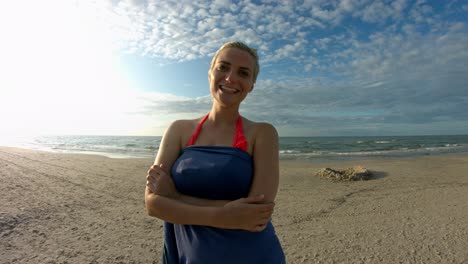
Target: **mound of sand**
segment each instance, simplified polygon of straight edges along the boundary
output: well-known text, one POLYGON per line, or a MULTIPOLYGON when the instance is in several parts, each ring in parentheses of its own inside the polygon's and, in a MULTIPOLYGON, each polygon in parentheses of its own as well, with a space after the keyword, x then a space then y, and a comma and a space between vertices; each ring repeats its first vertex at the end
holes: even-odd
POLYGON ((367 169, 361 166, 353 166, 355 167, 348 168, 344 170, 336 170, 329 168, 322 168, 315 174, 321 178, 325 178, 334 180, 335 181, 348 181, 367 180, 371 178, 372 178, 372 173, 367 169))

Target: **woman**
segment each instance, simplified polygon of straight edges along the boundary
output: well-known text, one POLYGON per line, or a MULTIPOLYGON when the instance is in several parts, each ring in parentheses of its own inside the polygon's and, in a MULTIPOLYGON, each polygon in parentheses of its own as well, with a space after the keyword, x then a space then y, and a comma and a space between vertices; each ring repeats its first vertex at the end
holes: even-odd
POLYGON ((231 42, 223 45, 213 57, 208 75, 213 102, 211 110, 206 116, 193 120, 178 120, 171 124, 163 137, 155 163, 148 172, 145 198, 148 214, 165 221, 164 227, 165 235, 163 258, 164 263, 285 263, 285 258, 280 244, 270 220, 272 214, 279 181, 278 140, 277 132, 271 124, 253 122, 239 115, 239 106, 253 88, 259 71, 258 57, 255 50, 240 42, 231 42))

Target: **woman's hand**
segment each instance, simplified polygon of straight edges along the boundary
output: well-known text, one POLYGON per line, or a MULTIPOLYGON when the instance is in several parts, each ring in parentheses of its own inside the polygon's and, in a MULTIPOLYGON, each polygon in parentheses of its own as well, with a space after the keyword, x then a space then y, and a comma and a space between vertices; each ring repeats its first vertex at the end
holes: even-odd
POLYGON ((162 164, 158 165, 153 165, 148 171, 147 178, 147 182, 146 184, 151 192, 158 195, 170 198, 176 199, 180 199, 180 194, 177 190, 172 179, 167 170, 162 164))
POLYGON ((221 221, 226 224, 225 228, 234 229, 242 229, 253 232, 258 232, 263 231, 271 218, 275 204, 273 203, 264 203, 264 195, 258 195, 258 196, 243 198, 227 203, 223 208, 221 215, 221 221))

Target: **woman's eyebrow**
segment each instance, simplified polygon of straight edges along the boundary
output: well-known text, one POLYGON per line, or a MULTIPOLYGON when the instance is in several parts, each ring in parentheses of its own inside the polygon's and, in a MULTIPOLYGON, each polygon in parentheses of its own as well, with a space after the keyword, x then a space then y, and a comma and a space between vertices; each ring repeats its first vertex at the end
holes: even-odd
MULTIPOLYGON (((219 63, 230 65, 232 65, 231 63, 227 61, 221 61, 223 60, 219 61, 219 63)), ((240 66, 240 69, 251 71, 253 71, 248 67, 246 67, 240 66)))

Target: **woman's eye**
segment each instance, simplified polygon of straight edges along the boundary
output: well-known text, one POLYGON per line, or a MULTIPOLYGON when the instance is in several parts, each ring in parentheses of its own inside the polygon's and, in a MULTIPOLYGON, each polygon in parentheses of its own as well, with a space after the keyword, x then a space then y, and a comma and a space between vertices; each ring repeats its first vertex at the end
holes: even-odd
POLYGON ((216 68, 220 71, 225 71, 229 68, 225 65, 221 65, 223 64, 220 65, 216 68))
POLYGON ((249 77, 249 72, 247 71, 240 71, 240 76, 245 77, 249 77))

